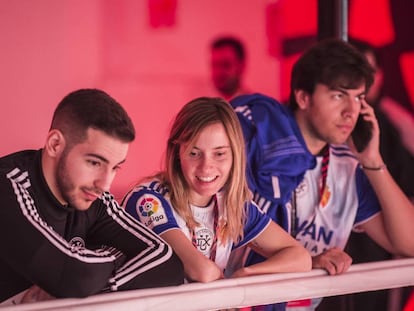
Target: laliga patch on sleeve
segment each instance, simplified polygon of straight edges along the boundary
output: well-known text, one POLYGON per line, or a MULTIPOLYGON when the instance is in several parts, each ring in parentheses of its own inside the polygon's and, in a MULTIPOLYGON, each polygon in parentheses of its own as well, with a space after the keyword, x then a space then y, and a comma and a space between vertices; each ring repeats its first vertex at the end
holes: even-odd
POLYGON ((149 194, 145 194, 145 195, 139 198, 136 204, 136 212, 140 219, 140 221, 150 228, 154 228, 155 226, 167 223, 167 216, 165 211, 159 198, 153 195, 149 194))

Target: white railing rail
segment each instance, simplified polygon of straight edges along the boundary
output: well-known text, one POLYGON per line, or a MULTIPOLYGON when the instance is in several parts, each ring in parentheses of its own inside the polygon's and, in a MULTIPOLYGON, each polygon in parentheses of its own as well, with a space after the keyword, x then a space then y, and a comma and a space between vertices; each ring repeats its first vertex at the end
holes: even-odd
POLYGON ((106 311, 143 310, 158 311, 213 310, 294 300, 310 298, 332 296, 349 293, 391 288, 396 288, 414 285, 414 258, 410 259, 399 259, 352 265, 348 272, 334 276, 329 276, 322 270, 317 269, 307 273, 292 273, 265 275, 233 279, 226 279, 204 284, 200 283, 194 283, 173 287, 158 288, 128 291, 97 295, 82 299, 62 299, 0 308, 0 310, 23 311, 76 310, 88 311, 93 310, 106 311))

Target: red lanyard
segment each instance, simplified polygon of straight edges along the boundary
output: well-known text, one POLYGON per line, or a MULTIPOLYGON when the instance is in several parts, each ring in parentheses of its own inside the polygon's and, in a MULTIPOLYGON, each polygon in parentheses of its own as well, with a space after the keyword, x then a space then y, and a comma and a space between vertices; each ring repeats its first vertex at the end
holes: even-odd
MULTIPOLYGON (((321 173, 319 187, 319 202, 318 206, 325 207, 329 199, 330 194, 329 190, 326 185, 327 179, 327 174, 328 172, 330 151, 329 145, 326 145, 322 151, 322 157, 321 173)), ((292 195, 291 210, 291 235, 296 238, 297 230, 297 224, 296 222, 297 212, 296 191, 294 190, 292 195)), ((304 230, 305 230, 312 225, 315 219, 316 215, 316 211, 314 211, 310 221, 304 230)))
POLYGON ((328 190, 326 186, 327 177, 329 162, 329 154, 330 156, 329 148, 330 150, 329 145, 327 145, 322 152, 323 152, 322 156, 323 156, 322 160, 321 173, 319 189, 319 206, 324 207, 325 207, 326 203, 329 198, 329 194, 328 190))
MULTIPOLYGON (((217 197, 218 196, 214 195, 213 200, 214 200, 213 213, 214 220, 213 224, 214 230, 214 236, 212 244, 210 250, 210 260, 215 261, 216 255, 217 244, 218 236, 218 216, 219 212, 218 211, 218 206, 217 197)), ((192 239, 192 243, 197 250, 197 240, 194 229, 192 231, 191 229, 192 239)))

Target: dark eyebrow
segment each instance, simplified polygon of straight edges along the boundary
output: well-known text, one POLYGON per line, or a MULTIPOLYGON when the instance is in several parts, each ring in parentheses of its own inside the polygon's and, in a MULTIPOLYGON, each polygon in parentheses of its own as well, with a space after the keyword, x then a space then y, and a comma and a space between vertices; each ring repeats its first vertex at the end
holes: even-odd
MULTIPOLYGON (((107 164, 109 164, 109 161, 104 157, 98 154, 93 153, 89 153, 87 154, 86 155, 86 156, 93 157, 98 159, 107 164)), ((126 161, 125 159, 121 161, 117 164, 114 166, 118 166, 126 161)))
POLYGON ((332 91, 337 91, 345 94, 348 93, 346 88, 344 87, 337 86, 333 86, 329 88, 332 91))
MULTIPOLYGON (((349 94, 348 90, 350 89, 343 87, 339 86, 337 87, 331 87, 330 90, 334 91, 338 91, 346 95, 350 95, 349 94)), ((362 95, 365 95, 367 93, 365 89, 364 91, 360 93, 357 95, 358 97, 362 95)))

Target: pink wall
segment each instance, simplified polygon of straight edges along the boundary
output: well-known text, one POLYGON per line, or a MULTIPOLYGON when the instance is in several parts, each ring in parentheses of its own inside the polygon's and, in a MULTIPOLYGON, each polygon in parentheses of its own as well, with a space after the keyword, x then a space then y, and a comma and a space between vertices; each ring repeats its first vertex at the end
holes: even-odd
POLYGON ((137 140, 132 144, 127 162, 115 180, 112 190, 119 199, 137 179, 158 170, 169 125, 173 116, 184 103, 197 96, 210 95, 208 64, 208 43, 215 35, 223 33, 236 35, 246 41, 249 59, 245 82, 251 89, 277 97, 279 92, 278 71, 278 62, 269 55, 265 27, 265 13, 268 0, 212 0, 206 1, 172 0, 166 2, 176 2, 175 23, 170 27, 152 28, 149 22, 147 0, 20 0, 16 1, 0 0, 0 85, 2 97, 1 103, 0 156, 21 149, 42 147, 54 108, 64 95, 77 88, 96 87, 105 90, 122 104, 131 115, 137 130, 137 140))

